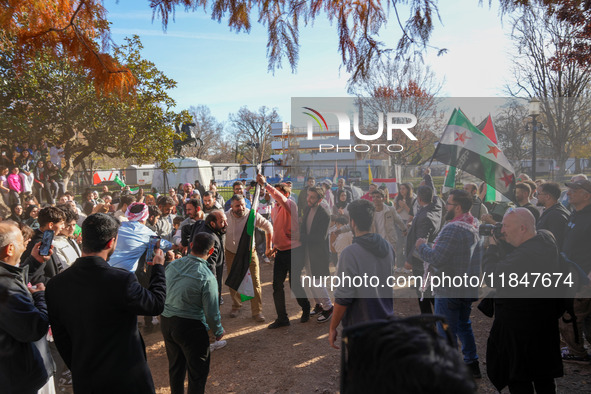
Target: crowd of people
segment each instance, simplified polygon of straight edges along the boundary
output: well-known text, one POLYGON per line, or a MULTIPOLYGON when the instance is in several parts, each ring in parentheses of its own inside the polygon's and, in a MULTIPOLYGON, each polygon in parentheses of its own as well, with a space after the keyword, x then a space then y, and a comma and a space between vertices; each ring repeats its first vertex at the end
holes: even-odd
MULTIPOLYGON (((401 183, 395 196, 383 185, 370 184, 366 194, 341 179, 336 183, 309 177, 297 196, 290 181, 271 185, 262 174, 251 182, 235 181, 232 197, 225 201, 213 180, 207 191, 199 182, 182 184, 161 196, 156 192, 131 194, 128 188, 112 192, 105 186, 101 192, 86 190, 79 202, 57 182, 56 194, 51 183, 39 187, 44 194, 34 195, 34 186, 25 192, 23 183, 38 183, 36 170, 48 164, 42 159, 21 169, 29 156, 39 156, 36 147, 21 146, 12 159, 20 165, 9 166, 8 188, 3 196, 12 208, 0 221, 0 341, 5 344, 0 360, 0 386, 5 393, 51 392, 71 388, 76 392, 155 392, 138 326, 148 333, 160 326, 168 359, 171 392, 182 393, 187 375, 190 393, 205 391, 211 352, 225 347, 223 320, 240 316, 247 301, 254 325, 268 321, 263 314, 260 262, 273 263, 273 299, 276 315, 267 327, 274 330, 293 324, 287 312, 286 279, 300 309, 299 322, 329 323, 329 344, 338 349, 338 326, 351 335, 359 324, 379 323, 380 331, 407 333, 420 328, 402 329, 393 323, 394 307, 392 287, 339 285, 331 295, 326 284, 304 285, 302 275, 323 278, 333 274, 342 277, 410 275, 432 281, 439 276, 479 275, 484 271, 494 274, 560 271, 559 252, 587 273, 591 272, 591 182, 583 175, 574 176, 564 192, 556 182, 532 181, 524 173, 518 176, 516 203, 484 201, 487 185, 465 184, 463 188, 438 195, 428 168, 420 185, 401 183), (222 299, 223 280, 236 264, 248 267, 254 293, 248 302, 237 287, 229 287, 229 299, 222 299), (479 231, 479 223, 501 223, 500 233, 486 238, 479 231), (42 255, 40 247, 48 230, 55 235, 49 253, 42 255), (231 301, 229 316, 221 316, 220 304, 231 301), (246 231, 253 207, 255 234, 246 231), (19 177, 21 188, 12 188, 19 177)), ((494 319, 487 346, 487 376, 499 391, 507 385, 512 393, 555 392, 554 378, 562 376, 562 361, 591 364, 583 344, 591 327, 591 294, 585 285, 575 297, 573 315, 565 319, 558 300, 546 298, 534 286, 520 298, 491 280, 487 283, 497 291, 493 299, 494 319)), ((473 303, 479 299, 478 288, 444 284, 431 293, 426 285, 416 289, 419 313, 443 316, 419 329, 431 346, 416 345, 415 352, 441 352, 441 364, 454 365, 454 371, 432 364, 432 382, 412 381, 413 386, 443 381, 460 392, 474 392, 481 370, 470 319, 473 303)), ((353 372, 357 359, 347 366, 349 392, 362 381, 383 383, 383 387, 402 387, 410 384, 401 374, 384 374, 384 368, 369 367, 392 361, 387 354, 363 363, 363 378, 353 372)), ((352 355, 359 340, 345 343, 352 355)), ((50 172, 43 171, 43 182, 51 182, 50 172)))
POLYGON ((42 141, 38 144, 16 143, 12 147, 6 146, 1 146, 0 165, 0 192, 5 203, 13 209, 17 205, 33 197, 39 202, 45 201, 49 204, 55 204, 58 195, 65 193, 66 187, 63 181, 62 163, 64 155, 64 149, 59 145, 49 147, 46 142, 42 141))

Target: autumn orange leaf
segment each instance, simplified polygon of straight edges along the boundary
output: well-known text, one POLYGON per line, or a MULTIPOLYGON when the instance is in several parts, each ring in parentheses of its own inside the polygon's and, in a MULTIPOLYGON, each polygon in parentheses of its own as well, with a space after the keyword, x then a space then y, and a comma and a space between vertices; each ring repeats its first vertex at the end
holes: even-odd
POLYGON ((110 37, 109 25, 106 16, 106 11, 101 2, 96 0, 6 0, 7 6, 0 9, 0 27, 2 25, 1 44, 4 49, 14 45, 16 55, 15 62, 18 69, 26 67, 29 60, 34 58, 41 52, 48 54, 57 59, 66 59, 74 66, 85 70, 100 94, 114 92, 122 96, 134 91, 136 79, 128 68, 118 63, 106 50, 110 37))

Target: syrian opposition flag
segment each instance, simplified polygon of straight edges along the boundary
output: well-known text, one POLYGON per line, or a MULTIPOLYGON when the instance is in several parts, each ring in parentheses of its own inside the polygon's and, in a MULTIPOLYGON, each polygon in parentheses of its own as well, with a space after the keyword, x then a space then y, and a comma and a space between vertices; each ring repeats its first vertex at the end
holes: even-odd
POLYGON ((127 186, 126 185, 124 181, 120 179, 118 175, 116 175, 115 179, 113 181, 118 185, 123 188, 123 187, 127 186))
POLYGON ((455 108, 432 158, 450 166, 471 174, 487 183, 488 189, 493 188, 512 201, 515 201, 515 180, 514 169, 497 145, 469 121, 462 111, 455 108))
POLYGON ((493 143, 498 144, 497 136, 492 119, 492 118, 489 113, 489 116, 480 123, 477 127, 482 133, 490 139, 493 143))
POLYGON ((251 274, 249 268, 252 261, 252 257, 255 246, 255 241, 254 237, 255 229, 256 212, 258 207, 260 194, 260 185, 257 183, 251 209, 250 209, 248 218, 241 235, 236 254, 233 261, 232 266, 225 282, 226 285, 239 293, 243 302, 254 298, 254 288, 251 274))
MULTIPOLYGON (((497 136, 492 119, 490 113, 477 127, 482 133, 490 139, 493 143, 498 144, 497 136)), ((455 188, 456 182, 456 168, 452 166, 448 166, 445 173, 443 188, 442 190, 444 193, 450 190, 455 188)), ((487 187, 487 197, 484 201, 498 201, 502 198, 496 191, 493 187, 487 187)))
MULTIPOLYGON (((494 143, 498 145, 498 141, 496 131, 494 125, 492 121, 492 117, 490 115, 485 119, 477 126, 480 131, 485 135, 494 143)), ((486 195, 484 200, 485 202, 492 201, 499 201, 506 200, 508 199, 499 192, 492 186, 488 184, 486 195)))
POLYGON ((456 180, 456 168, 452 166, 447 166, 445 173, 443 186, 442 188, 442 192, 445 193, 455 188, 456 180))

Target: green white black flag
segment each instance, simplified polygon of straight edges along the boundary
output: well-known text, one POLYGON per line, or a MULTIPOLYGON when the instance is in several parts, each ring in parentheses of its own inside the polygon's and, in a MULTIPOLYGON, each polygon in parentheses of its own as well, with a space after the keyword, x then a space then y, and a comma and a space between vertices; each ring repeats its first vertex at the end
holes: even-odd
POLYGON ((503 195, 513 201, 515 200, 514 190, 515 186, 515 180, 514 169, 497 145, 493 142, 468 120, 461 110, 454 110, 434 154, 433 159, 471 174, 487 183, 503 195))

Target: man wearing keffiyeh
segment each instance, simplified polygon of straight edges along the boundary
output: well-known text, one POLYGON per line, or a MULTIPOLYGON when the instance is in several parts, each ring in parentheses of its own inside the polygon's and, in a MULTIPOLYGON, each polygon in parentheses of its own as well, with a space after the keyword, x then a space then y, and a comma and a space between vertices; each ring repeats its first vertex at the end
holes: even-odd
MULTIPOLYGON (((427 244, 427 240, 423 238, 417 239, 415 247, 420 257, 428 267, 428 271, 430 276, 463 277, 479 276, 480 270, 481 245, 478 230, 478 220, 471 215, 472 200, 469 194, 463 190, 452 190, 446 202, 448 213, 446 218, 450 222, 444 226, 431 247, 427 244)), ((462 351, 465 361, 475 378, 481 378, 475 342, 470 319, 472 303, 478 299, 478 288, 467 285, 453 286, 453 279, 451 283, 442 281, 441 286, 434 288, 435 302, 435 314, 446 316, 452 336, 462 342, 462 351)), ((438 328, 441 334, 445 336, 442 325, 438 322, 438 328)))
POLYGON ((144 225, 149 216, 148 205, 141 203, 133 203, 127 208, 126 215, 128 222, 122 222, 118 232, 118 239, 115 251, 108 262, 111 266, 125 269, 131 272, 135 272, 138 266, 138 262, 147 250, 149 242, 150 236, 154 236, 157 234, 144 225))

